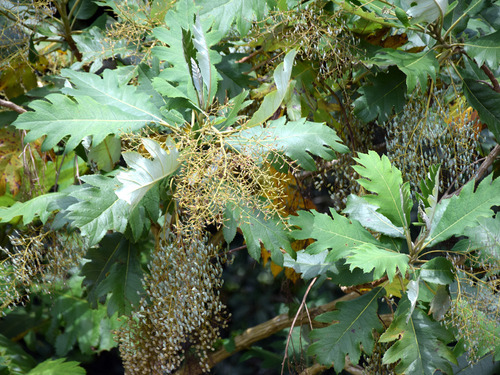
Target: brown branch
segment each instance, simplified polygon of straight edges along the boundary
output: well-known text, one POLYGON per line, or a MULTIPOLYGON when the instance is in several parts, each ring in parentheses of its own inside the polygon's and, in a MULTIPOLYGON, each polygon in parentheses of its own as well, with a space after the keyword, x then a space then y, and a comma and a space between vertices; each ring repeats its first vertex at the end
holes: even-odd
POLYGON ((25 112, 26 112, 26 110, 20 106, 14 103, 7 100, 0 99, 0 106, 2 106, 8 108, 17 112, 21 114, 25 112))
MULTIPOLYGON (((353 292, 328 303, 309 310, 309 315, 304 311, 299 316, 291 317, 287 314, 282 314, 277 316, 270 320, 248 329, 241 334, 235 337, 234 341, 235 349, 229 352, 222 348, 208 355, 208 363, 211 368, 218 363, 242 350, 249 348, 255 343, 291 326, 292 323, 295 319, 297 325, 309 324, 310 320, 326 312, 334 310, 338 302, 348 301, 357 298, 361 294, 353 292)), ((199 375, 203 372, 199 367, 195 370, 189 365, 178 370, 175 375, 199 375)), ((346 371, 356 375, 359 366, 353 366, 346 358, 346 371)), ((386 326, 389 326, 393 318, 392 314, 384 314, 379 316, 386 326)), ((313 328, 329 326, 326 323, 313 322, 313 328)))
POLYGON ((483 70, 490 80, 492 84, 493 88, 493 90, 499 93, 500 93, 500 85, 498 81, 492 71, 490 70, 488 66, 486 66, 483 62, 483 66, 482 64, 481 68, 483 70))
MULTIPOLYGON (((476 181, 480 179, 487 171, 488 169, 493 163, 498 155, 500 155, 500 146, 498 143, 492 150, 480 166, 478 170, 475 174, 468 182, 469 182, 475 179, 476 181)), ((446 194, 440 199, 447 199, 453 196, 454 195, 458 195, 461 191, 463 187, 461 187, 458 189, 450 194, 446 194)))
MULTIPOLYGON (((304 312, 297 317, 291 317, 287 314, 282 314, 277 316, 272 319, 253 327, 249 328, 239 335, 235 337, 234 341, 235 347, 234 351, 229 352, 222 348, 208 355, 208 362, 211 367, 229 357, 240 351, 251 347, 254 343, 264 339, 282 330, 291 326, 293 320, 296 319, 296 324, 301 325, 305 324, 309 322, 307 313, 304 312)), ((326 304, 309 310, 309 315, 313 318, 323 313, 334 310, 338 302, 347 301, 360 297, 358 293, 351 293, 326 304)), ((195 371, 191 368, 186 367, 178 370, 175 375, 197 375, 202 374, 201 368, 195 371)))

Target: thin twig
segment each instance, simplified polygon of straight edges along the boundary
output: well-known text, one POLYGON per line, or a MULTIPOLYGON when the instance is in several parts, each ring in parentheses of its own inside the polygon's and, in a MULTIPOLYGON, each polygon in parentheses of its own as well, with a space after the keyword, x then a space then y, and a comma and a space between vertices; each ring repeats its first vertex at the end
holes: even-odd
POLYGON ((483 70, 490 80, 492 84, 493 88, 493 90, 499 93, 500 93, 500 85, 498 81, 492 71, 490 70, 488 66, 486 66, 483 62, 483 66, 482 64, 481 68, 483 70))
POLYGON ((8 108, 17 112, 21 114, 25 112, 26 112, 26 110, 20 106, 10 101, 6 100, 0 99, 0 106, 2 106, 8 108))
MULTIPOLYGON (((284 357, 282 363, 281 371, 281 375, 283 375, 284 371, 284 367, 286 360, 288 356, 288 348, 295 324, 305 305, 307 297, 311 289, 316 281, 317 281, 317 277, 315 277, 310 283, 304 295, 300 306, 292 322, 288 335, 285 348, 284 357)), ((310 317, 308 311, 306 311, 308 318, 309 319, 311 318, 310 317)), ((309 321, 311 326, 312 329, 312 323, 313 322, 309 321)))

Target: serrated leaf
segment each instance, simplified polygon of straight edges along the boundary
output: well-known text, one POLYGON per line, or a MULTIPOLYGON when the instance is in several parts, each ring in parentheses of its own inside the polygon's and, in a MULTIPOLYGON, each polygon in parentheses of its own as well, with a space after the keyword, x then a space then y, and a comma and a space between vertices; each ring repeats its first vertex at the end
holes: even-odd
POLYGON ((281 266, 283 265, 283 254, 281 248, 290 254, 294 254, 290 242, 290 237, 288 231, 280 220, 272 217, 267 217, 261 212, 248 207, 232 205, 224 214, 231 215, 232 219, 241 230, 245 239, 249 253, 255 260, 259 260, 261 256, 261 244, 270 251, 273 262, 281 266))
POLYGON ((473 79, 463 79, 463 85, 464 95, 473 108, 477 110, 483 123, 487 124, 488 128, 494 135, 497 141, 500 141, 500 94, 495 91, 488 86, 473 79))
POLYGON ((438 369, 447 373, 451 373, 450 361, 456 364, 456 360, 446 345, 449 341, 453 340, 453 336, 447 332, 445 328, 438 323, 430 319, 422 310, 417 307, 410 316, 408 323, 406 323, 406 314, 399 314, 380 338, 379 342, 390 342, 397 340, 385 353, 383 357, 383 363, 387 364, 399 362, 396 367, 397 374, 418 375, 432 375, 438 369))
MULTIPOLYGON (((93 26, 82 30, 81 34, 74 34, 72 37, 83 56, 82 61, 82 65, 94 62, 90 71, 94 72, 102 66, 103 59, 110 58, 120 55, 123 58, 132 54, 136 53, 136 46, 128 45, 126 39, 118 39, 111 41, 107 36, 105 31, 96 26, 93 26)), ((112 3, 116 3, 114 0, 112 3)))
POLYGON ((213 22, 213 27, 225 35, 229 32, 232 24, 236 22, 236 27, 241 37, 245 36, 252 27, 253 22, 262 20, 267 13, 268 7, 266 0, 211 0, 201 7, 200 13, 201 19, 206 19, 212 24, 213 22))
POLYGON ((383 288, 376 288, 370 292, 355 299, 350 301, 336 303, 337 310, 320 315, 316 320, 329 323, 336 320, 338 322, 324 328, 315 329, 311 332, 310 337, 319 341, 313 342, 308 349, 308 355, 316 355, 316 360, 320 363, 329 366, 333 363, 336 372, 340 373, 345 366, 345 358, 348 354, 350 361, 354 364, 358 364, 361 354, 361 346, 364 352, 370 355, 373 349, 374 343, 372 330, 381 331, 383 327, 377 315, 378 304, 377 299, 383 296, 383 288))
POLYGON ((128 85, 119 83, 119 70, 106 69, 103 73, 103 79, 98 75, 91 73, 79 72, 68 69, 64 69, 60 72, 62 76, 68 78, 75 87, 63 87, 62 92, 73 97, 88 96, 95 100, 101 104, 112 106, 117 108, 124 112, 129 113, 132 117, 143 118, 148 121, 155 122, 160 122, 162 118, 160 111, 154 104, 149 95, 144 92, 139 90, 136 86, 128 85))
POLYGON ((18 217, 22 217, 22 222, 24 226, 32 222, 35 218, 39 218, 44 225, 53 211, 58 209, 57 202, 66 197, 66 193, 58 193, 51 193, 39 196, 25 202, 17 202, 10 207, 0 207, 0 222, 5 223, 10 221, 18 217))
POLYGON ((152 120, 146 116, 139 117, 126 112, 116 107, 102 104, 90 97, 80 96, 73 100, 63 94, 49 94, 42 100, 33 101, 28 106, 34 110, 21 114, 13 124, 19 129, 29 130, 25 142, 32 142, 45 135, 47 136, 42 145, 42 151, 47 151, 51 149, 65 137, 69 136, 65 149, 66 153, 73 150, 86 136, 92 136, 95 144, 101 143, 108 135, 126 133, 139 130, 152 120))
POLYGON ((117 175, 117 179, 123 184, 116 192, 117 196, 127 202, 133 207, 137 205, 149 190, 156 186, 160 181, 174 173, 180 165, 178 159, 179 153, 172 140, 168 139, 165 143, 167 150, 151 139, 143 138, 142 143, 152 157, 152 160, 141 156, 139 153, 135 152, 124 153, 123 156, 130 170, 121 172, 117 175))
MULTIPOLYGON (((197 91, 194 86, 192 64, 193 59, 198 68, 200 63, 198 57, 193 55, 195 51, 191 31, 194 31, 194 17, 197 11, 197 7, 193 2, 185 1, 177 1, 176 10, 171 10, 166 14, 165 23, 169 28, 160 27, 153 30, 154 35, 168 46, 157 46, 152 49, 153 55, 161 60, 167 61, 169 65, 153 81, 153 86, 165 96, 186 98, 197 107, 201 106, 197 91)), ((208 32, 211 25, 202 22, 196 33, 204 33, 204 42, 201 42, 201 37, 197 37, 203 51, 208 54, 210 69, 212 75, 210 84, 214 85, 219 77, 215 73, 213 66, 221 61, 220 53, 210 48, 219 42, 222 36, 219 32, 208 32)), ((206 60, 207 54, 201 59, 206 60)), ((203 74, 200 69, 201 78, 203 74)), ((211 95, 215 95, 214 91, 211 95)))
MULTIPOLYGON (((194 36, 193 42, 197 52, 197 59, 203 80, 203 82, 207 89, 207 103, 212 103, 213 100, 217 91, 217 86, 218 76, 214 64, 212 63, 208 45, 205 37, 205 33, 198 17, 196 17, 195 22, 192 28, 194 36)), ((217 62, 220 62, 220 56, 217 62)))
POLYGON ((408 255, 382 249, 373 244, 365 243, 354 248, 346 258, 346 263, 350 265, 350 269, 359 268, 368 273, 374 270, 374 279, 380 279, 386 272, 391 283, 398 270, 404 278, 408 267, 409 258, 408 255))
POLYGON ((340 138, 336 135, 335 131, 324 124, 309 122, 305 118, 297 121, 287 122, 285 118, 269 122, 266 127, 258 126, 248 129, 243 130, 227 138, 227 144, 237 149, 241 149, 250 150, 257 154, 265 155, 270 152, 282 153, 298 163, 301 167, 307 170, 316 170, 316 165, 312 155, 318 156, 326 160, 331 160, 336 156, 335 151, 340 152, 347 152, 348 148, 341 144, 340 138))
POLYGON ((100 298, 110 293, 112 293, 107 302, 108 308, 108 315, 110 316, 117 312, 121 315, 128 314, 131 310, 133 305, 137 305, 140 300, 143 289, 142 284, 143 272, 140 264, 138 247, 130 242, 120 234, 116 233, 105 236, 100 243, 98 248, 90 248, 86 256, 90 261, 83 266, 81 274, 85 277, 83 284, 88 288, 88 299, 92 306, 96 306, 100 298))
POLYGON ((421 279, 431 283, 443 285, 451 284, 455 279, 453 271, 454 269, 453 265, 450 261, 443 257, 437 257, 432 259, 423 265, 420 270, 420 277, 421 279))
POLYGON ((54 360, 49 359, 39 364, 28 372, 27 375, 85 375, 86 373, 85 369, 79 366, 79 363, 75 361, 67 361, 63 358, 58 359, 54 360))
POLYGON ((361 197, 351 194, 347 200, 346 207, 343 211, 343 213, 347 213, 351 219, 354 219, 361 223, 364 227, 391 237, 405 238, 404 228, 395 226, 387 217, 378 212, 379 207, 369 203, 361 197))
POLYGON ((359 153, 355 160, 360 164, 352 167, 362 178, 357 180, 358 183, 373 194, 362 196, 366 201, 379 207, 379 212, 390 220, 395 226, 409 228, 410 212, 412 207, 412 203, 409 194, 409 186, 403 183, 401 172, 396 167, 392 166, 386 155, 379 157, 377 153, 370 150, 368 154, 359 153), (403 194, 400 193, 403 189, 403 194))
POLYGON ((292 268, 295 272, 300 273, 302 279, 307 280, 314 278, 314 277, 322 275, 329 271, 336 273, 338 271, 335 262, 327 260, 330 251, 326 250, 317 254, 309 254, 304 251, 298 251, 296 254, 296 261, 288 254, 284 254, 284 267, 292 268))
POLYGON ((473 192, 475 181, 471 181, 464 186, 458 196, 454 196, 438 203, 435 214, 430 233, 426 239, 425 246, 431 246, 454 236, 464 235, 464 229, 468 226, 476 226, 480 217, 491 217, 493 213, 491 207, 495 205, 500 205, 500 178, 493 180, 491 174, 480 183, 475 192, 473 192))
POLYGON ((387 121, 393 111, 398 112, 402 111, 406 103, 405 99, 406 87, 406 75, 398 69, 394 67, 390 67, 387 73, 379 73, 370 79, 371 85, 365 84, 357 91, 361 96, 354 101, 354 114, 363 121, 367 123, 376 119, 381 123, 387 121))
POLYGON ((416 193, 420 205, 423 205, 422 211, 419 210, 419 219, 425 223, 428 229, 430 229, 430 224, 433 219, 436 206, 438 201, 439 186, 439 182, 440 164, 434 164, 430 166, 429 171, 424 179, 420 181, 420 188, 421 194, 416 193))
POLYGON ((355 220, 351 221, 344 217, 338 214, 332 209, 330 209, 331 217, 326 214, 319 213, 314 210, 310 212, 304 211, 298 211, 298 216, 291 216, 290 221, 291 225, 301 228, 291 232, 293 239, 302 240, 311 238, 317 240, 306 248, 306 252, 310 254, 317 254, 322 252, 327 249, 332 249, 334 261, 349 255, 353 248, 358 247, 364 244, 381 245, 370 232, 363 228, 360 223, 355 220))
POLYGON ((250 120, 246 125, 248 127, 252 127, 263 123, 277 111, 285 97, 290 81, 291 74, 293 66, 294 59, 298 51, 294 49, 286 54, 283 62, 278 65, 274 72, 273 76, 276 87, 276 90, 271 92, 265 96, 260 108, 255 112, 250 120))
POLYGON ((488 66, 492 69, 496 69, 500 62, 500 30, 499 30, 491 34, 475 39, 465 42, 464 47, 465 50, 469 56, 473 57, 477 64, 481 66, 486 62, 488 66))
POLYGON ((105 177, 101 175, 90 175, 80 177, 88 184, 69 194, 78 200, 78 202, 68 207, 68 218, 73 220, 73 226, 80 229, 82 235, 89 239, 89 246, 95 245, 104 237, 108 230, 120 232, 125 232, 131 208, 129 204, 116 196, 115 190, 118 185, 116 179, 105 177))
MULTIPOLYGON (((81 298, 82 290, 81 285, 76 287, 76 296, 74 291, 70 291, 56 298, 50 311, 52 318, 51 325, 64 327, 56 338, 55 343, 56 354, 59 356, 66 356, 74 347, 78 342, 78 347, 81 352, 86 355, 91 355, 98 351, 106 348, 101 346, 101 340, 106 341, 112 340, 113 334, 111 331, 101 331, 102 322, 106 321, 108 327, 118 329, 118 321, 116 316, 109 318, 106 315, 106 307, 100 306, 96 309, 92 309, 87 300, 81 298)), ((81 277, 78 277, 78 282, 81 283, 81 277)))
POLYGON ((465 228, 465 235, 469 237, 471 243, 467 245, 480 251, 481 258, 488 262, 500 262, 500 215, 497 214, 495 218, 487 217, 489 218, 482 217, 478 219, 479 226, 465 228))
POLYGON ((406 80, 407 92, 412 93, 418 83, 422 92, 427 92, 428 75, 434 82, 436 79, 436 75, 439 70, 439 63, 433 50, 424 51, 417 53, 413 53, 392 49, 383 49, 378 51, 374 58, 368 61, 379 66, 388 65, 397 65, 400 70, 406 74, 406 80))

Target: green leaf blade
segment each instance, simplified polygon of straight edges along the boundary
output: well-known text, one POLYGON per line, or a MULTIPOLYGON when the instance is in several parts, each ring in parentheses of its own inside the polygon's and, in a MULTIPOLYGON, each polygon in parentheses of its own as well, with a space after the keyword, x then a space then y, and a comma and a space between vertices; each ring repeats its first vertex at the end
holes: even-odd
POLYGON ((311 334, 311 338, 319 340, 312 344, 308 349, 308 354, 316 356, 317 361, 325 365, 329 366, 333 363, 336 372, 340 373, 345 365, 345 356, 348 355, 353 364, 358 364, 361 354, 361 346, 366 353, 371 354, 374 343, 372 330, 374 329, 380 332, 383 327, 377 315, 378 304, 377 299, 383 296, 383 288, 376 288, 370 292, 353 300, 345 302, 339 302, 337 305, 337 310, 321 315, 318 320, 323 322, 338 321, 330 326, 313 330, 311 334))
POLYGON ((408 255, 382 249, 372 244, 363 244, 353 249, 350 255, 346 256, 346 263, 350 265, 350 269, 352 270, 357 267, 368 273, 374 270, 374 280, 381 278, 386 272, 391 283, 398 271, 398 269, 404 279, 408 268, 409 259, 408 255))
POLYGON ((271 122, 265 127, 257 126, 249 129, 245 129, 231 137, 227 139, 227 143, 231 146, 237 149, 249 149, 254 152, 260 154, 266 154, 271 152, 282 153, 298 163, 301 167, 307 170, 316 170, 316 166, 312 155, 318 156, 326 160, 331 160, 336 156, 335 151, 344 153, 348 151, 348 148, 341 144, 341 141, 334 130, 323 124, 310 122, 305 119, 286 122, 286 118, 282 118, 271 122))
POLYGON ((66 153, 73 150, 85 137, 92 136, 94 144, 100 144, 109 134, 119 134, 137 131, 152 120, 146 116, 139 117, 123 111, 115 107, 101 104, 92 98, 85 96, 80 96, 72 100, 67 96, 59 94, 48 94, 45 100, 37 100, 28 105, 35 111, 29 111, 21 114, 13 124, 19 129, 29 130, 25 139, 27 143, 34 141, 45 135, 46 137, 42 145, 42 151, 48 151, 57 145, 64 137, 69 136, 65 149, 66 153))
POLYGON ((476 226, 480 217, 491 217, 493 213, 490 207, 500 204, 500 179, 498 178, 492 181, 492 176, 490 175, 480 183, 475 192, 473 191, 475 181, 471 181, 464 186, 458 196, 454 196, 438 203, 430 232, 426 240, 425 246, 431 246, 447 239, 454 235, 458 236, 463 235, 466 227, 471 226, 476 226))
POLYGON ((374 193, 363 197, 367 202, 380 207, 378 211, 392 222, 397 227, 408 228, 412 203, 409 197, 408 187, 403 184, 401 172, 396 168, 392 166, 389 160, 385 155, 379 157, 377 153, 370 150, 368 154, 359 154, 355 160, 360 164, 353 167, 362 178, 356 181, 366 189, 374 193))
POLYGON ((139 154, 135 152, 130 152, 123 155, 126 162, 131 170, 121 172, 117 175, 117 179, 123 184, 116 191, 117 196, 128 203, 133 207, 137 205, 147 193, 162 180, 175 172, 180 165, 178 161, 179 153, 172 140, 168 139, 165 143, 167 149, 165 149, 153 140, 144 138, 142 142, 144 146, 152 157, 152 160, 143 157, 139 154))

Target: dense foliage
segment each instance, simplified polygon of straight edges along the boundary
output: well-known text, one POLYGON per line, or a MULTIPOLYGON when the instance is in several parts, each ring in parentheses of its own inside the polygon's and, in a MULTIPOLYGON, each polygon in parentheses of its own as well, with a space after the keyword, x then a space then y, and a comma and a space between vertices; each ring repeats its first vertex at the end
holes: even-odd
POLYGON ((29 1, 1 1, 1 52, 0 245, 0 374, 85 374, 97 356, 117 347, 126 374, 194 374, 225 369, 234 373, 301 373, 401 374, 472 373, 471 364, 483 374, 495 373, 500 359, 500 217, 499 145, 500 135, 500 2, 491 0, 442 1, 210 0, 79 0, 29 1), (258 281, 274 293, 273 299, 249 281, 259 269, 258 281), (228 358, 240 352, 252 363, 253 370, 228 358), (239 290, 238 281, 253 286, 239 290))

